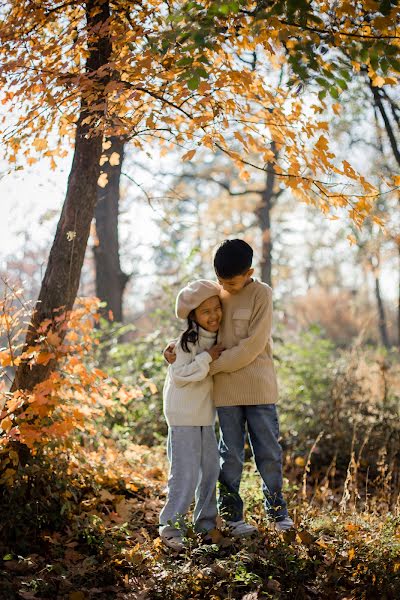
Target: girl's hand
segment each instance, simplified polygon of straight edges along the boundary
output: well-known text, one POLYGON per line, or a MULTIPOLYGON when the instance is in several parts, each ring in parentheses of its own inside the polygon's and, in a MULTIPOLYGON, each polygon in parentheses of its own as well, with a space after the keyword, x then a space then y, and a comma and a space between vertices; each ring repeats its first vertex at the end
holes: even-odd
POLYGON ((224 350, 225 348, 220 344, 216 344, 209 349, 207 351, 210 355, 213 361, 219 358, 219 357, 224 350))

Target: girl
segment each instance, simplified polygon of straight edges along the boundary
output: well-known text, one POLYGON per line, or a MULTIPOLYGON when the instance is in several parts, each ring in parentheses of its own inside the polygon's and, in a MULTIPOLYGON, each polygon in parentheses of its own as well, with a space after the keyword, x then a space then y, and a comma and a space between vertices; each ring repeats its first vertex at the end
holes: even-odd
POLYGON ((164 413, 169 427, 168 434, 168 457, 170 465, 167 500, 159 519, 159 533, 165 544, 178 551, 184 548, 183 539, 185 532, 184 518, 194 497, 196 501, 193 516, 195 530, 207 532, 215 528, 217 511, 216 504, 216 484, 219 473, 219 454, 214 430, 215 410, 212 399, 212 378, 209 374, 210 363, 218 358, 224 349, 215 343, 222 316, 222 310, 219 296, 220 287, 217 283, 206 280, 198 280, 190 283, 179 292, 176 301, 176 317, 187 320, 187 328, 176 343, 176 361, 169 366, 164 387, 164 413))

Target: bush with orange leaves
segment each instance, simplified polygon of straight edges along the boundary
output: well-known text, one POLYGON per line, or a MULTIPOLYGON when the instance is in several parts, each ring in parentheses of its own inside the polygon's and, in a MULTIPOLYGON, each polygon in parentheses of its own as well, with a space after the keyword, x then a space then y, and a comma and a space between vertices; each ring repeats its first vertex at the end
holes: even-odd
POLYGON ((36 346, 25 347, 23 341, 30 307, 24 302, 22 291, 5 286, 6 292, 0 304, 0 365, 2 369, 0 376, 0 450, 2 461, 0 484, 12 484, 19 468, 19 457, 14 448, 16 444, 27 446, 32 457, 45 448, 63 451, 81 442, 83 437, 87 439, 96 437, 105 415, 143 395, 138 387, 124 388, 113 378, 94 366, 90 359, 94 344, 99 344, 92 334, 95 323, 99 320, 99 300, 95 298, 82 298, 77 301, 73 311, 67 314, 61 310, 54 316, 58 331, 64 328, 67 332, 63 341, 54 331, 52 321, 48 320, 42 323, 37 335, 36 346), (36 385, 32 391, 17 390, 9 392, 15 370, 22 360, 31 364, 46 364, 50 361, 55 361, 55 367, 46 380, 36 385))

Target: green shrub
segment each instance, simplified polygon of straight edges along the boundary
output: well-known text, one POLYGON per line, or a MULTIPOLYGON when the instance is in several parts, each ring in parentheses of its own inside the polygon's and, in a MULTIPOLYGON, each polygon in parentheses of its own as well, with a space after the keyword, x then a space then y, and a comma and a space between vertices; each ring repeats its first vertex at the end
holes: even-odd
POLYGON ((281 343, 277 349, 277 363, 281 390, 280 411, 284 443, 288 452, 305 457, 319 435, 323 436, 313 455, 313 462, 317 465, 327 465, 333 460, 342 473, 346 471, 349 460, 353 460, 355 469, 362 467, 376 477, 384 462, 392 477, 399 473, 400 459, 399 453, 400 443, 399 366, 397 357, 386 356, 379 348, 363 347, 357 344, 348 349, 338 349, 314 327, 299 335, 297 339, 281 343))
POLYGON ((167 432, 167 428, 163 414, 162 399, 162 393, 167 367, 162 352, 167 340, 176 337, 177 333, 172 327, 166 326, 142 337, 134 337, 130 340, 126 341, 135 329, 131 326, 122 327, 117 324, 102 323, 102 328, 94 334, 99 338, 98 350, 94 360, 109 376, 114 377, 122 384, 128 387, 137 386, 144 396, 133 399, 128 404, 116 403, 104 424, 113 438, 119 440, 124 446, 132 443, 150 445, 158 444, 164 440, 167 432))

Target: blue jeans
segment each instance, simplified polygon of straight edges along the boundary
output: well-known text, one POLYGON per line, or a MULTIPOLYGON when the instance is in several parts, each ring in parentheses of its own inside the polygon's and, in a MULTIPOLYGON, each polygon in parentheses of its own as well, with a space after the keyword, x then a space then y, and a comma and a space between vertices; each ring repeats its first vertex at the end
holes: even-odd
POLYGON ((244 459, 244 450, 246 434, 246 422, 251 447, 257 468, 263 482, 262 487, 264 498, 264 505, 268 517, 275 521, 280 521, 288 515, 286 504, 282 495, 282 449, 278 441, 279 435, 279 425, 276 404, 267 404, 263 405, 227 406, 217 408, 220 428, 220 437, 219 446, 221 471, 219 479, 220 485, 218 504, 219 512, 226 520, 233 521, 243 520, 243 502, 240 496, 239 491, 244 459))

